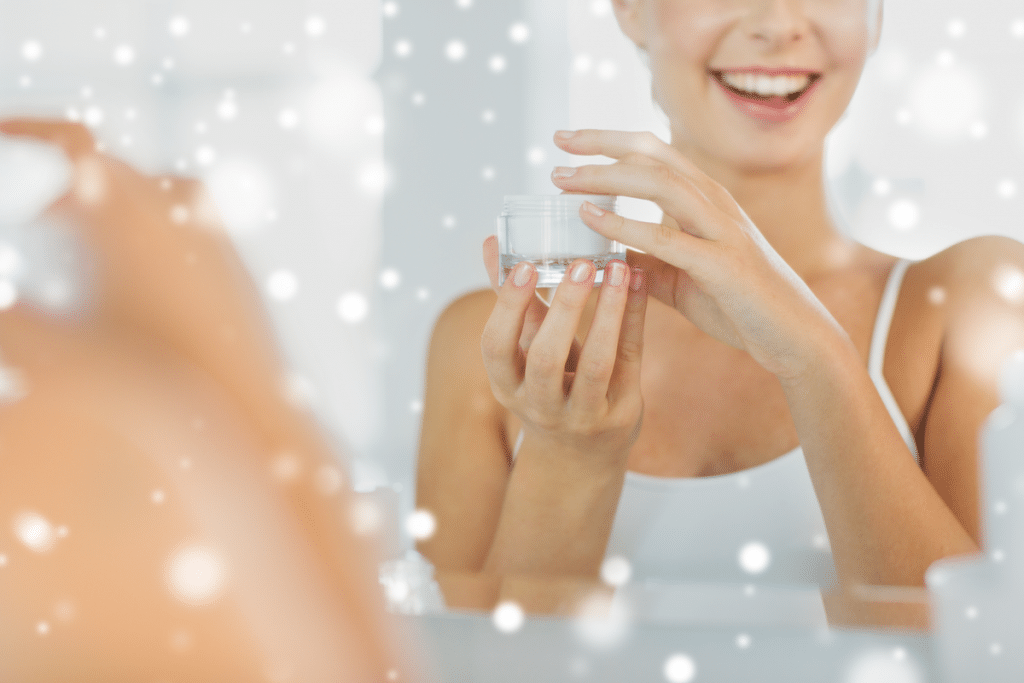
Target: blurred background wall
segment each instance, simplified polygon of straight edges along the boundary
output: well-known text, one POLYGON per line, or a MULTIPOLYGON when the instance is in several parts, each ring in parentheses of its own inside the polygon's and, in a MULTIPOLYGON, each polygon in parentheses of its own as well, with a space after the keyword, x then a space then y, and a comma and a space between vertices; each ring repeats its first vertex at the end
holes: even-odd
MULTIPOLYGON (((650 129, 667 139, 666 124, 650 102, 648 73, 615 24, 609 0, 300 0, 91 0, 1 0, 0 13, 0 112, 63 116, 88 123, 110 151, 142 167, 205 177, 261 290, 292 366, 289 390, 308 400, 332 432, 353 446, 355 485, 366 488, 389 481, 410 494, 423 387, 423 362, 432 321, 452 298, 487 284, 479 253, 481 240, 492 232, 503 194, 555 191, 547 180, 551 165, 571 162, 549 142, 556 128, 650 129)), ((847 116, 829 139, 828 170, 838 214, 851 235, 880 250, 918 259, 975 234, 1024 234, 1024 4, 1002 0, 889 0, 882 37, 847 116)), ((629 201, 625 213, 657 221, 656 207, 629 201)), ((992 286, 1024 289, 1024 272, 1017 283, 1002 281, 992 286)))

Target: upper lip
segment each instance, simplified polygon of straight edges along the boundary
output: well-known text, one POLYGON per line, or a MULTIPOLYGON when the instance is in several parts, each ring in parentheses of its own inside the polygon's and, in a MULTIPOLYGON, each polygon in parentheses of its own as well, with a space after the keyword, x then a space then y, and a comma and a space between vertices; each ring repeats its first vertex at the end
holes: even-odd
POLYGON ((735 67, 711 68, 710 71, 715 74, 730 73, 750 73, 761 74, 769 76, 816 75, 820 75, 821 72, 810 69, 786 67, 745 66, 747 67, 735 67))

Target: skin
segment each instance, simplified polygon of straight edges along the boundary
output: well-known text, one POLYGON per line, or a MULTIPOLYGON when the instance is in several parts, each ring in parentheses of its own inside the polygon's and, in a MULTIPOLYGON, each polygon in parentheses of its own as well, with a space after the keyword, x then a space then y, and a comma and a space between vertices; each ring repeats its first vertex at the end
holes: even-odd
MULTIPOLYGON (((915 436, 922 464, 915 463, 866 372, 868 347, 884 284, 896 259, 845 239, 828 213, 822 169, 824 138, 846 107, 878 35, 866 6, 855 0, 617 0, 613 4, 622 31, 649 54, 655 97, 671 122, 671 145, 646 134, 591 130, 557 133, 555 144, 573 154, 610 156, 616 163, 554 170, 551 181, 562 191, 632 196, 656 201, 666 214, 661 226, 580 211, 591 228, 647 253, 630 252, 630 268, 642 270, 650 304, 617 303, 623 296, 604 285, 595 297, 590 280, 561 283, 548 308, 534 295, 533 275, 519 287, 511 278, 496 292, 475 292, 453 303, 439 319, 431 342, 418 477, 417 502, 437 515, 438 532, 420 548, 441 569, 596 577, 603 557, 626 470, 673 478, 724 474, 763 464, 801 444, 826 523, 841 585, 923 586, 926 568, 939 558, 978 552, 981 543, 977 434, 988 413, 998 405, 997 380, 1001 360, 1024 344, 1024 315, 990 285, 998 267, 1024 268, 1024 245, 1002 237, 970 239, 911 266, 903 282, 885 352, 884 375, 915 436), (730 102, 713 81, 709 70, 753 66, 807 68, 822 74, 817 90, 797 118, 779 124, 753 119, 730 102), (526 436, 513 468, 509 450, 521 428, 526 436)), ((493 237, 483 245, 489 272, 497 270, 493 237)))
POLYGON ((348 526, 349 492, 343 487, 325 493, 315 485, 315 473, 339 463, 308 413, 287 403, 279 386, 284 370, 252 284, 196 181, 146 176, 99 152, 86 128, 68 123, 23 120, 0 123, 2 133, 42 140, 63 147, 74 166, 73 188, 50 212, 75 227, 95 257, 96 298, 89 313, 64 320, 20 304, 0 315, 0 340, 5 366, 17 369, 28 387, 24 398, 0 407, 0 519, 0 552, 7 556, 0 583, 0 639, 5 645, 0 678, 19 681, 258 680, 289 674, 294 681, 385 680, 389 669, 411 672, 411 663, 398 653, 392 626, 387 624, 373 572, 374 547, 348 526), (166 579, 172 556, 182 547, 196 544, 212 549, 228 572, 221 592, 199 605, 177 598, 166 579), (37 553, 19 542, 9 522, 28 509, 69 530, 51 549, 37 553), (272 464, 283 452, 291 453, 295 477, 274 477, 272 464), (190 210, 185 222, 171 220, 175 206, 190 210))

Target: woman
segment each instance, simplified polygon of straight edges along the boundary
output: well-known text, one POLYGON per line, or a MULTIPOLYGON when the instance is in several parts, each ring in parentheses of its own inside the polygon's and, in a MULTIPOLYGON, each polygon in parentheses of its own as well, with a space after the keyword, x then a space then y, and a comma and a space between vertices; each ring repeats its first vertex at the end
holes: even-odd
MULTIPOLYGON (((640 223, 584 205, 580 216, 596 231, 641 250, 608 270, 600 290, 593 290, 594 266, 576 261, 546 308, 535 295, 535 271, 522 264, 497 292, 476 292, 453 303, 438 321, 431 345, 418 478, 418 504, 435 512, 438 532, 421 549, 440 569, 595 576, 606 554, 625 554, 638 575, 692 580, 758 576, 769 581, 921 586, 929 564, 943 557, 979 551, 977 434, 984 419, 997 404, 996 380, 1001 360, 1024 343, 1024 315, 989 285, 996 267, 1024 268, 1024 246, 1006 238, 977 238, 911 264, 843 237, 828 212, 822 169, 824 138, 846 108, 879 35, 881 7, 862 0, 612 0, 621 30, 649 57, 655 100, 671 121, 671 146, 648 134, 590 130, 556 133, 555 144, 574 155, 606 155, 616 163, 554 169, 551 181, 562 191, 632 196, 655 201, 664 211, 663 225, 640 223)), ((494 238, 483 245, 489 272, 497 271, 494 238)))
POLYGON ((196 182, 180 178, 146 176, 99 152, 85 127, 64 122, 19 120, 0 122, 0 133, 61 146, 73 164, 72 188, 51 211, 76 229, 95 256, 96 299, 87 314, 63 320, 20 303, 0 315, 0 344, 6 366, 16 368, 27 390, 18 400, 0 405, 0 606, 0 679, 23 681, 172 680, 373 681, 418 679, 386 619, 371 564, 373 549, 347 524, 349 495, 341 484, 335 456, 307 413, 290 405, 280 388, 283 369, 253 286, 196 182))

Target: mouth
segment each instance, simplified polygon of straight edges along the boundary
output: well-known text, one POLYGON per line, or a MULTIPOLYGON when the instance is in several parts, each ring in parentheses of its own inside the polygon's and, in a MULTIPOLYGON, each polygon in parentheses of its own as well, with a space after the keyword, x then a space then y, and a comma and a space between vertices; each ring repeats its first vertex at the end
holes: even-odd
POLYGON ((765 107, 782 110, 786 109, 804 97, 821 77, 821 73, 799 70, 771 70, 759 68, 738 70, 711 70, 710 73, 716 82, 728 93, 741 100, 765 107))

